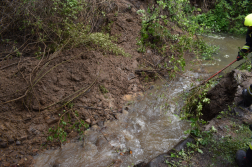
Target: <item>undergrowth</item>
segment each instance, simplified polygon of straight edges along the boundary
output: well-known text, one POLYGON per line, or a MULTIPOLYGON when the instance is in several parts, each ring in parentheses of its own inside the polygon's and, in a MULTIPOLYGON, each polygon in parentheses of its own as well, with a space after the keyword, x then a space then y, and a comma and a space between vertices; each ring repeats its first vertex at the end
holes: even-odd
POLYGON ((167 165, 172 167, 179 166, 193 166, 195 163, 195 159, 191 160, 198 154, 203 154, 205 153, 204 157, 208 160, 200 165, 218 166, 221 164, 226 164, 228 163, 234 166, 236 165, 235 158, 236 151, 241 149, 245 151, 247 150, 251 141, 251 137, 252 133, 249 129, 247 125, 241 125, 236 122, 232 122, 231 124, 224 127, 226 133, 218 132, 217 127, 214 126, 213 125, 209 131, 201 131, 200 133, 191 135, 195 140, 192 142, 188 142, 186 148, 178 152, 174 152, 170 154, 166 161, 167 165), (220 137, 217 137, 217 133, 220 133, 224 136, 220 137), (230 132, 232 133, 235 135, 230 135, 230 132), (208 158, 205 156, 209 156, 208 158))
POLYGON ((47 139, 48 141, 65 142, 68 134, 66 130, 70 131, 69 130, 73 132, 76 131, 80 136, 84 137, 84 132, 88 127, 89 129, 89 124, 88 124, 83 120, 81 119, 78 111, 73 109, 73 103, 68 103, 68 104, 62 114, 59 114, 60 119, 59 120, 57 126, 54 126, 48 129, 48 135, 47 139))
POLYGON ((65 49, 70 48, 77 47, 81 45, 95 45, 99 48, 107 52, 111 52, 115 54, 120 54, 126 56, 130 56, 125 51, 114 44, 109 34, 94 32, 94 29, 98 29, 101 25, 97 24, 98 19, 106 19, 106 13, 111 11, 116 7, 116 3, 112 0, 107 2, 99 0, 69 0, 65 1, 55 0, 47 0, 43 1, 33 0, 29 0, 11 1, 5 0, 1 2, 1 9, 0 18, 1 22, 0 26, 1 42, 5 44, 7 43, 14 45, 9 49, 8 53, 4 53, 0 57, 2 59, 15 55, 19 56, 23 54, 30 53, 34 54, 39 57, 46 52, 52 53, 63 48, 65 49), (15 43, 19 43, 23 45, 16 46, 15 43))
POLYGON ((157 6, 151 6, 146 10, 140 9, 137 13, 141 15, 142 22, 141 37, 137 39, 137 44, 139 45, 138 52, 146 52, 146 48, 151 48, 157 50, 158 54, 164 57, 169 57, 169 61, 162 64, 163 65, 159 64, 161 68, 167 70, 171 77, 175 77, 175 73, 182 70, 183 72, 185 65, 184 54, 189 52, 193 52, 201 58, 204 59, 212 59, 212 55, 217 52, 217 47, 208 45, 200 38, 195 34, 207 32, 195 21, 188 16, 188 12, 186 12, 185 8, 188 8, 189 1, 187 0, 171 1, 161 0, 157 2, 157 6), (182 29, 184 33, 175 33, 171 30, 175 30, 177 29, 182 29))
POLYGON ((252 2, 248 0, 241 1, 239 0, 228 0, 230 1, 224 0, 216 0, 216 3, 214 8, 205 13, 202 13, 194 17, 195 21, 196 21, 205 28, 215 32, 225 32, 237 34, 244 34, 247 30, 247 28, 243 26, 243 23, 245 16, 251 13, 252 2))

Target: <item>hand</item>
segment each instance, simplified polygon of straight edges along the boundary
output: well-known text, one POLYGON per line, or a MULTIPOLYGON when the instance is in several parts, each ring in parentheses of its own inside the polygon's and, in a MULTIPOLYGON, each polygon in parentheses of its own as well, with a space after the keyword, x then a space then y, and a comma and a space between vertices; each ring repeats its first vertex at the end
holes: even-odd
POLYGON ((239 55, 237 57, 237 61, 244 59, 243 58, 243 56, 239 55))

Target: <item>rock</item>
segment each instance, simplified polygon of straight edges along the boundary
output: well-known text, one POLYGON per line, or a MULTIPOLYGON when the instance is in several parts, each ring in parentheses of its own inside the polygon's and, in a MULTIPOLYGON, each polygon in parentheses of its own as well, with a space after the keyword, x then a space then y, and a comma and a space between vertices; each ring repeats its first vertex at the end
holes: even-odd
POLYGON ((104 123, 103 121, 99 121, 98 124, 98 126, 103 127, 104 123))
POLYGON ((48 119, 46 119, 46 123, 49 125, 56 123, 59 121, 59 118, 55 118, 54 116, 48 118, 47 116, 48 119))
POLYGON ((152 54, 152 51, 148 49, 147 52, 147 54, 152 54))
POLYGON ((71 78, 73 81, 77 81, 77 82, 81 80, 81 78, 75 75, 72 75, 71 78))
POLYGON ((78 134, 77 132, 71 132, 68 137, 71 138, 73 138, 79 135, 78 134))
POLYGON ((149 87, 149 90, 151 90, 155 87, 153 85, 149 87))
POLYGON ((89 118, 84 121, 90 124, 91 122, 91 120, 89 118))
POLYGON ((21 141, 16 141, 16 145, 21 145, 21 141))
POLYGON ((128 76, 128 80, 134 79, 136 76, 132 73, 131 72, 128 76))
POLYGON ((35 153, 39 151, 39 149, 33 149, 32 152, 35 153))
POLYGON ((205 131, 209 131, 214 124, 215 126, 215 122, 214 119, 210 121, 209 124, 208 123, 205 127, 205 131))
POLYGON ((19 141, 23 141, 23 140, 27 139, 27 135, 24 135, 19 138, 18 139, 19 141))
POLYGON ((185 139, 185 140, 180 142, 176 145, 174 149, 177 151, 180 151, 185 148, 187 143, 189 142, 189 143, 194 141, 194 139, 190 138, 189 138, 185 139))
POLYGON ((8 138, 8 143, 11 144, 15 143, 14 142, 14 139, 10 138, 9 140, 8 138))
POLYGON ((145 165, 145 167, 159 167, 159 164, 164 162, 166 158, 166 157, 171 156, 169 154, 165 153, 166 154, 162 154, 158 156, 145 165))
POLYGON ((6 148, 7 147, 7 143, 5 142, 1 142, 0 144, 0 148, 6 148))

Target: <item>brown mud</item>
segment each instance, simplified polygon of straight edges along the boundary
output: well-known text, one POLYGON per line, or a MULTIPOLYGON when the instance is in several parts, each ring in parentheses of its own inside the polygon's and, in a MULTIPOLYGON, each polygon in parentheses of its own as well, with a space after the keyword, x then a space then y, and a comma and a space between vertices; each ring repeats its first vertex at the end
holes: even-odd
MULTIPOLYGON (((105 53, 94 46, 93 48, 82 47, 66 50, 43 57, 39 59, 29 56, 13 57, 0 62, 0 166, 30 166, 33 162, 33 156, 37 155, 47 149, 54 149, 60 146, 61 142, 47 142, 48 129, 57 125, 60 119, 60 115, 66 106, 62 107, 66 102, 70 102, 74 111, 78 111, 80 118, 86 122, 89 126, 96 125, 102 126, 105 120, 116 120, 116 113, 121 112, 125 101, 124 96, 128 94, 133 94, 137 92, 142 92, 147 87, 142 77, 135 73, 144 57, 150 62, 155 64, 160 60, 165 61, 162 57, 149 50, 148 54, 144 55, 137 52, 136 38, 140 36, 141 20, 136 11, 147 7, 148 2, 130 0, 118 2, 118 12, 108 14, 106 19, 101 20, 100 26, 97 30, 105 30, 113 36, 117 37, 117 45, 123 49, 132 56, 130 57, 116 56, 108 52, 105 53), (156 59, 152 59, 151 54, 156 59)), ((79 132, 67 129, 67 142, 80 139, 79 132)), ((72 122, 77 120, 72 116, 72 122)), ((177 33, 174 29, 172 33, 177 33)))

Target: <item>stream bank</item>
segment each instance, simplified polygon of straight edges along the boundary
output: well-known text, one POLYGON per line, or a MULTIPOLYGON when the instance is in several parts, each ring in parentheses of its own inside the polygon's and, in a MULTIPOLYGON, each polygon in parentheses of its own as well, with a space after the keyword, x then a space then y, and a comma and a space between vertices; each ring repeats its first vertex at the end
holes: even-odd
POLYGON ((244 107, 241 102, 242 100, 242 90, 249 87, 252 82, 252 74, 245 70, 235 70, 226 74, 215 87, 210 90, 207 95, 211 100, 211 102, 203 107, 202 113, 204 113, 203 118, 209 120, 205 125, 201 123, 200 131, 201 129, 201 136, 196 136, 192 135, 183 142, 178 144, 176 147, 167 153, 160 155, 148 163, 146 164, 139 164, 140 167, 154 167, 177 166, 183 166, 204 167, 208 166, 221 167, 232 167, 237 166, 235 159, 236 150, 243 149, 245 152, 251 141, 251 137, 252 133, 248 127, 252 122, 252 107, 244 107), (200 143, 196 148, 195 144, 199 141, 205 141, 200 143), (199 148, 201 151, 194 150, 199 148))
MULTIPOLYGON (((101 21, 101 27, 106 26, 110 34, 118 37, 116 43, 130 53, 133 57, 117 57, 110 53, 105 53, 97 49, 76 48, 59 53, 53 60, 47 58, 39 60, 34 57, 25 56, 20 58, 16 57, 1 62, 1 77, 0 84, 2 89, 0 93, 1 99, 1 109, 0 132, 0 145, 1 149, 0 162, 0 166, 30 166, 34 161, 34 156, 41 155, 46 151, 59 152, 58 149, 62 143, 55 140, 51 142, 46 139, 50 135, 48 129, 59 125, 65 110, 71 114, 71 125, 78 121, 78 117, 85 121, 86 126, 82 127, 81 131, 87 130, 88 126, 97 129, 116 124, 112 121, 120 119, 120 114, 128 114, 123 109, 125 95, 143 92, 153 87, 149 81, 154 81, 157 79, 144 75, 142 76, 135 72, 144 59, 148 60, 151 64, 156 64, 161 61, 167 61, 169 57, 165 60, 153 50, 149 49, 146 54, 141 54, 137 52, 136 37, 139 37, 139 33, 141 29, 141 21, 136 13, 137 9, 144 9, 148 4, 142 1, 124 1, 119 4, 119 12, 108 14, 107 18, 101 21), (26 91, 29 86, 32 79, 37 78, 41 73, 46 74, 33 88, 28 95, 26 91), (78 98, 71 100, 70 96, 81 89, 84 90, 78 98), (65 106, 60 110, 57 108, 70 100, 69 106, 65 106), (148 83, 144 82, 147 76, 148 83)), ((66 128, 66 140, 62 144, 69 144, 65 148, 73 147, 79 140, 83 140, 82 134, 76 129, 66 128)), ((84 151, 89 151, 90 155, 98 152, 94 145, 97 145, 103 148, 104 143, 108 144, 107 140, 103 138, 106 134, 99 136, 96 132, 94 139, 90 138, 96 143, 87 143, 84 151)), ((175 139, 174 145, 185 137, 183 132, 187 128, 181 128, 179 134, 175 134, 169 140, 175 139)), ((170 120, 164 122, 164 127, 168 126, 172 123, 178 127, 180 122, 174 115, 170 115, 170 120)), ((154 114, 159 114, 152 121, 150 114, 147 120, 152 123, 160 119, 163 109, 168 106, 163 106, 154 114)), ((123 149, 127 148, 122 146, 122 150, 115 150, 123 154, 128 155, 137 153, 137 150, 123 149)), ((139 130, 144 125, 141 120, 135 120, 135 130, 139 130)), ((174 133, 168 130, 177 128, 164 128, 163 135, 172 134, 174 133)), ((124 162, 118 158, 113 163, 114 166, 122 164, 124 162)), ((180 30, 171 29, 172 34, 179 34, 184 33, 180 30)), ((63 162, 60 160, 49 165, 59 166, 63 162)), ((168 150, 173 147, 167 143, 163 152, 168 150)), ((186 52, 185 56, 190 59, 194 54, 186 52)), ((156 72, 147 69, 151 77, 156 72)), ((146 149, 151 150, 156 150, 148 147, 148 143, 146 143, 146 149)), ((159 154, 158 152, 148 157, 151 158, 159 154)), ((162 142, 156 144, 161 146, 157 149, 161 150, 162 142)), ((69 158, 70 154, 66 155, 60 154, 69 158)), ((174 110, 173 106, 169 106, 170 108, 174 110)), ((183 86, 181 87, 178 92, 182 90, 183 86)), ((128 139, 133 136, 128 135, 128 139)), ((144 149, 139 146, 139 150, 144 149)), ((158 132, 159 125, 156 129, 158 132)), ((126 130, 124 134, 128 134, 126 130)), ((84 145, 77 145, 81 147, 84 145)))

